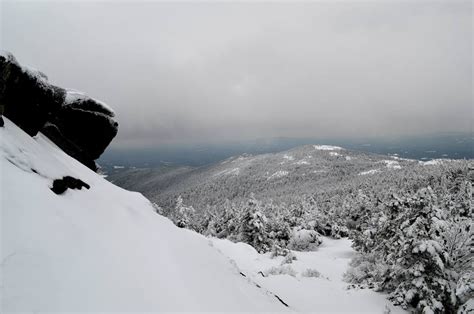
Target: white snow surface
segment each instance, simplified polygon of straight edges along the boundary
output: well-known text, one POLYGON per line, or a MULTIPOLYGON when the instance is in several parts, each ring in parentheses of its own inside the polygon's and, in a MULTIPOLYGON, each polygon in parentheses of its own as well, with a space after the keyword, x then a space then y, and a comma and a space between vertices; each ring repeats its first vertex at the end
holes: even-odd
POLYGON ((283 159, 290 160, 288 161, 293 161, 294 159, 294 157, 290 155, 285 154, 283 157, 283 159))
POLYGON ((385 163, 387 168, 392 169, 401 169, 401 167, 398 161, 396 160, 384 160, 385 163))
POLYGON ((448 161, 450 160, 444 159, 431 159, 433 160, 425 161, 420 161, 419 163, 424 166, 440 165, 444 163, 442 162, 448 161))
POLYGON ((300 160, 294 163, 296 165, 310 165, 310 162, 306 161, 308 160, 303 159, 301 160, 300 160))
POLYGON ((314 149, 319 150, 331 151, 338 150, 343 150, 343 148, 342 147, 327 145, 313 145, 314 149))
POLYGON ((378 169, 372 169, 370 170, 364 171, 359 173, 359 175, 370 175, 375 174, 381 171, 378 169))
POLYGON ((1 254, 0 312, 77 312, 212 311, 262 311, 275 312, 288 310, 271 293, 250 283, 228 259, 211 246, 208 239, 191 231, 177 228, 167 219, 155 213, 151 204, 141 194, 127 191, 115 186, 67 155, 40 133, 36 138, 30 137, 5 117, 5 128, 0 128, 1 254), (68 175, 82 180, 90 185, 90 189, 68 190, 62 195, 56 195, 50 189, 53 179, 68 175))
POLYGON ((67 89, 66 91, 65 104, 70 104, 74 102, 79 100, 92 99, 97 103, 102 106, 105 110, 112 114, 115 114, 114 110, 109 106, 105 103, 101 101, 90 97, 84 93, 73 89, 67 89))
POLYGON ((267 180, 275 179, 283 177, 288 175, 289 173, 289 172, 284 170, 281 170, 277 171, 267 178, 267 180))
POLYGON ((386 299, 386 295, 367 289, 347 289, 348 284, 343 281, 343 276, 354 253, 350 241, 346 239, 336 240, 328 238, 323 238, 323 242, 316 252, 302 252, 292 251, 298 259, 289 264, 282 265, 283 257, 271 258, 270 253, 260 254, 251 246, 243 243, 234 243, 228 240, 212 239, 213 245, 231 259, 249 279, 267 290, 271 291, 288 304, 291 310, 299 312, 324 313, 384 313, 386 308, 390 309, 392 314, 399 313, 406 313, 399 307, 395 307, 386 299), (320 277, 308 277, 308 273, 316 273, 320 273, 320 277), (278 273, 278 269, 282 274, 275 275, 271 273, 278 273), (260 273, 266 274, 264 278, 260 273))
POLYGON ((240 168, 236 167, 238 168, 225 169, 214 174, 214 176, 223 176, 227 175, 238 176, 240 173, 240 168))

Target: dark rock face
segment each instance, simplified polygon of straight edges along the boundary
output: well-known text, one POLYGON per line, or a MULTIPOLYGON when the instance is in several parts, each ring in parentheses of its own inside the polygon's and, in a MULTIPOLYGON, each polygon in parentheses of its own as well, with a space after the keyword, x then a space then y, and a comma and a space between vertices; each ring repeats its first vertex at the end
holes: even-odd
POLYGON ((4 107, 4 115, 13 121, 27 133, 32 136, 38 132, 47 120, 49 115, 60 108, 65 98, 65 90, 47 83, 47 78, 43 73, 34 71, 21 67, 14 57, 10 54, 0 55, 0 102, 4 107))
POLYGON ((64 152, 73 157, 89 168, 95 171, 97 167, 93 159, 90 158, 80 147, 75 144, 64 135, 56 125, 48 122, 42 128, 41 132, 49 138, 64 151, 64 152))
POLYGON ((74 139, 74 144, 81 148, 83 152, 87 154, 93 160, 99 158, 116 134, 118 123, 109 118, 111 117, 98 111, 85 110, 67 105, 62 107, 52 119, 51 123, 55 124, 66 138, 70 139, 74 139))
POLYGON ((83 186, 87 189, 91 188, 88 184, 81 180, 70 176, 66 176, 61 179, 57 179, 53 181, 53 185, 50 189, 55 193, 59 195, 64 193, 68 188, 71 189, 77 189, 81 190, 83 186))
POLYGON ((0 51, 0 103, 4 108, 4 115, 33 137, 40 131, 67 153, 95 171, 97 167, 95 161, 105 150, 117 133, 118 129, 118 124, 114 118, 114 112, 104 104, 79 92, 66 90, 51 84, 47 81, 47 76, 37 70, 31 70, 21 66, 11 54, 0 51))

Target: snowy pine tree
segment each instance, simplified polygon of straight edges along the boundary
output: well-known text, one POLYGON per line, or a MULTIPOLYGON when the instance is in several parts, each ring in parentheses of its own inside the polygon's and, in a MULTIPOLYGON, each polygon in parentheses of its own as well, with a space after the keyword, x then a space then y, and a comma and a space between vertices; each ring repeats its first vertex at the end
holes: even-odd
POLYGON ((189 228, 191 227, 192 217, 193 216, 195 211, 193 207, 184 205, 183 198, 179 195, 176 201, 175 210, 175 211, 173 219, 176 225, 181 228, 189 228))
POLYGON ((267 226, 268 236, 272 243, 272 246, 276 246, 275 250, 278 251, 278 248, 286 248, 291 236, 292 230, 290 226, 291 224, 291 214, 287 206, 277 206, 273 204, 267 204, 264 209, 267 214, 268 212, 267 221, 267 226))
POLYGON ((252 198, 248 202, 241 220, 240 236, 240 240, 251 245, 260 253, 263 253, 268 251, 270 247, 266 228, 267 224, 267 218, 263 213, 259 202, 252 198))
POLYGON ((411 306, 424 313, 437 312, 448 312, 452 310, 455 302, 453 298, 454 292, 449 276, 445 271, 448 255, 440 240, 441 233, 445 227, 444 222, 445 218, 443 213, 437 206, 437 199, 432 189, 428 187, 420 190, 412 197, 403 202, 398 215, 393 221, 392 228, 393 236, 387 240, 388 248, 385 261, 392 266, 384 284, 384 288, 394 289, 390 296, 391 301, 404 307, 411 306))

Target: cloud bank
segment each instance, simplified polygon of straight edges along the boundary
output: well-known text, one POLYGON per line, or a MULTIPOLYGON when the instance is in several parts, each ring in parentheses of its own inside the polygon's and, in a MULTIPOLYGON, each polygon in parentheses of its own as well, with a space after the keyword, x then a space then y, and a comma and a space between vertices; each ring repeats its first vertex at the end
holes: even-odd
POLYGON ((1 48, 13 52, 20 61, 40 69, 55 83, 81 90, 110 104, 116 111, 121 130, 113 144, 118 147, 155 147, 164 144, 223 141, 282 136, 293 137, 349 137, 386 136, 472 130, 473 115, 472 52, 472 2, 383 1, 359 2, 252 3, 72 2, 3 2, 1 6, 1 48))

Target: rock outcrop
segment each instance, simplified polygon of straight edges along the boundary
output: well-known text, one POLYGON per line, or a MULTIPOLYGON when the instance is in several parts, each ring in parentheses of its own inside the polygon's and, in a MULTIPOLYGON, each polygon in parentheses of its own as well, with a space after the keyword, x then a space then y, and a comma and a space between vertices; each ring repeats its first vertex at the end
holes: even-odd
POLYGON ((4 108, 4 115, 20 127, 32 137, 40 131, 67 153, 95 171, 97 167, 95 161, 105 150, 117 133, 118 129, 118 124, 114 117, 114 112, 105 104, 76 91, 66 89, 50 84, 46 75, 41 72, 20 65, 11 53, 5 52, 0 52, 0 103, 4 108))
POLYGON ((57 194, 62 194, 68 189, 77 189, 81 190, 83 186, 87 189, 91 188, 88 184, 81 180, 70 176, 66 176, 61 179, 57 179, 53 181, 53 185, 51 188, 52 191, 57 194))

